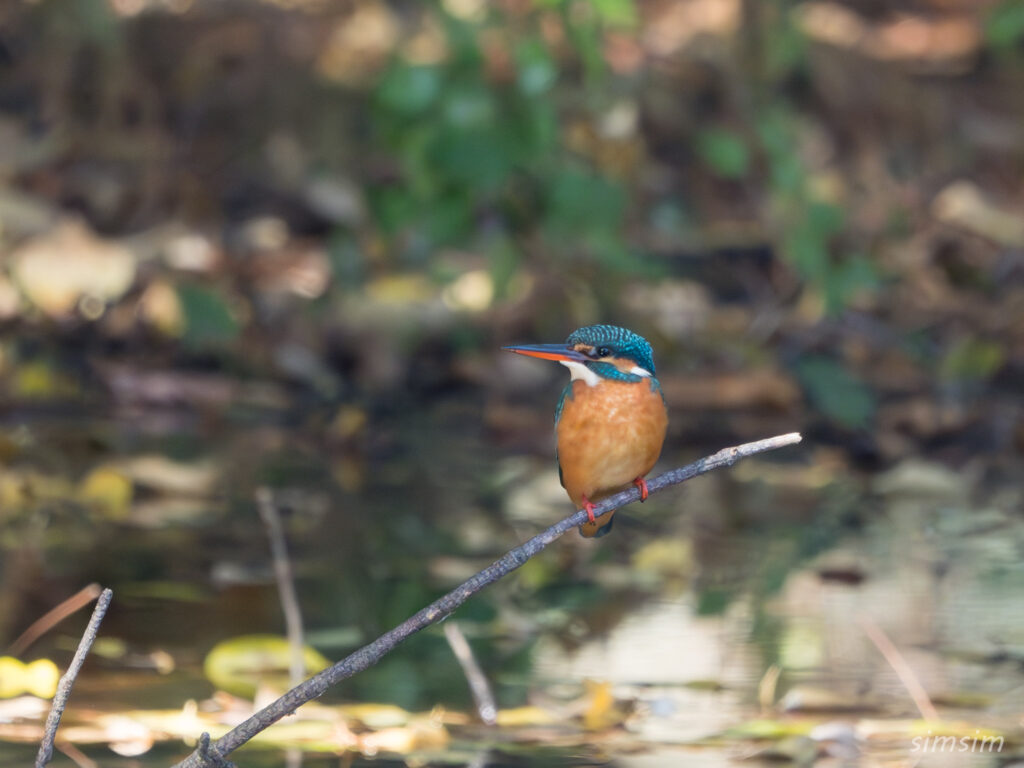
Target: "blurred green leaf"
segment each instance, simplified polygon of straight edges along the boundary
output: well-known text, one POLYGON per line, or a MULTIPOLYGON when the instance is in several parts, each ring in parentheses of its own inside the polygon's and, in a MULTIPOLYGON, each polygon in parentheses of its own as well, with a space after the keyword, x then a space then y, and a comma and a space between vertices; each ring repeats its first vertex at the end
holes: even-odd
POLYGON ((556 80, 557 72, 555 65, 546 48, 541 41, 531 39, 523 42, 517 47, 516 54, 518 69, 518 86, 523 93, 529 96, 538 96, 549 90, 556 80))
POLYGON ((842 230, 845 218, 844 212, 841 207, 827 203, 815 201, 807 209, 807 220, 814 232, 824 239, 842 230))
POLYGON ((496 112, 495 100, 492 92, 481 86, 462 86, 447 90, 444 95, 443 114, 448 124, 457 129, 469 129, 476 128, 494 121, 496 112))
POLYGON ((186 345, 197 346, 222 344, 230 342, 236 338, 239 332, 239 325, 223 297, 212 289, 192 284, 182 284, 177 287, 178 296, 182 305, 185 322, 183 341, 186 345))
POLYGON ((404 228, 412 218, 416 210, 416 203, 405 188, 396 186, 387 186, 375 189, 371 189, 368 198, 370 208, 377 223, 385 233, 394 234, 404 228))
POLYGON ((827 416, 847 428, 863 428, 874 414, 876 403, 873 393, 839 363, 833 359, 821 356, 808 356, 799 361, 796 366, 796 373, 814 405, 827 416))
POLYGON ((437 199, 428 207, 420 212, 425 225, 425 229, 433 244, 440 245, 453 245, 465 240, 471 229, 474 206, 473 201, 461 195, 453 195, 437 199))
POLYGON ((940 366, 940 375, 947 380, 974 381, 987 379, 1000 369, 1006 360, 1006 353, 1000 345, 991 341, 973 338, 962 338, 955 342, 944 356, 940 366))
POLYGON ((604 24, 615 26, 633 26, 637 19, 636 9, 633 0, 591 0, 594 7, 599 17, 604 24))
POLYGON ((409 115, 420 114, 433 104, 441 91, 441 74, 436 67, 416 66, 400 63, 391 69, 383 79, 378 88, 377 95, 382 105, 397 112, 409 115))
MULTIPOLYGON (((808 205, 800 218, 793 222, 783 238, 783 255, 797 270, 802 277, 827 294, 831 290, 833 296, 840 295, 842 286, 842 279, 835 285, 830 285, 834 270, 831 252, 831 238, 841 231, 844 223, 844 212, 837 206, 820 202, 813 202, 808 205)), ((852 272, 850 278, 858 277, 859 273, 852 272)))
POLYGON ((625 194, 620 186, 602 177, 579 170, 571 170, 557 175, 552 184, 548 219, 551 226, 557 232, 576 236, 593 231, 604 232, 618 228, 621 222, 625 206, 625 194))
POLYGON ((431 149, 430 157, 439 173, 449 181, 480 191, 491 190, 503 183, 511 173, 515 159, 515 151, 508 138, 500 129, 461 131, 449 130, 440 134, 431 149))
POLYGON ((699 592, 696 612, 698 616, 713 616, 722 615, 731 603, 734 595, 731 591, 725 589, 714 587, 709 587, 699 592))
POLYGON ((486 250, 490 265, 490 273, 494 285, 495 297, 500 300, 506 296, 510 281, 516 273, 519 260, 519 254, 516 250, 514 245, 509 239, 502 237, 494 240, 490 243, 486 250))
POLYGON ((826 308, 827 312, 838 312, 848 305, 850 301, 862 292, 876 289, 880 283, 880 277, 873 262, 862 255, 854 255, 833 266, 825 281, 824 290, 826 308))
POLYGON ((741 136, 727 129, 713 129, 700 132, 696 138, 696 150, 704 162, 718 175, 725 178, 740 178, 746 175, 750 162, 749 149, 741 136))
POLYGON ((988 43, 996 50, 1005 51, 1015 46, 1024 39, 1024 0, 1006 0, 995 7, 989 15, 985 24, 985 37, 988 43))
POLYGON ((816 285, 822 285, 827 272, 829 256, 827 244, 806 221, 793 226, 783 237, 783 255, 795 268, 802 278, 811 282, 816 285))

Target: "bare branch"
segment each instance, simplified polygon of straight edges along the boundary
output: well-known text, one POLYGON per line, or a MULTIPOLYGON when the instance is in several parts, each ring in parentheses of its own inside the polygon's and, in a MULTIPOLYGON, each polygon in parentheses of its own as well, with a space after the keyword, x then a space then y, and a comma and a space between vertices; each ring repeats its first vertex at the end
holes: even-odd
POLYGON ((926 721, 939 722, 941 719, 925 689, 899 649, 895 646, 884 631, 876 623, 866 616, 862 616, 859 621, 865 633, 893 669, 903 684, 921 715, 926 721))
POLYGON ((270 489, 262 486, 255 494, 260 516, 268 532, 276 581, 285 621, 286 633, 290 650, 289 683, 294 686, 299 684, 306 673, 304 655, 304 633, 302 616, 294 581, 294 575, 289 555, 283 526, 276 502, 270 489))
MULTIPOLYGON (((294 688, 212 743, 207 736, 199 748, 173 768, 204 768, 227 765, 225 757, 260 732, 309 701, 320 696, 334 685, 370 667, 410 636, 447 617, 472 596, 487 586, 517 569, 562 535, 589 519, 585 510, 579 510, 507 553, 495 562, 385 634, 294 688)), ((721 467, 730 466, 740 459, 801 442, 800 433, 790 433, 725 449, 683 467, 670 471, 647 481, 650 494, 721 467)), ((598 516, 640 499, 640 489, 632 487, 596 503, 593 513, 598 516)))
POLYGON ((75 594, 63 601, 34 622, 9 646, 8 653, 13 656, 19 656, 40 637, 65 618, 96 599, 101 593, 101 588, 98 584, 94 583, 85 587, 75 594))
POLYGON ((35 763, 35 768, 44 768, 51 759, 57 730, 73 685, 98 632, 101 623, 112 599, 112 590, 108 589, 103 590, 98 599, 92 615, 74 656, 66 672, 60 679, 45 726, 44 735, 35 763))
POLYGON ((466 677, 481 721, 487 725, 494 725, 497 718, 497 705, 486 676, 477 661, 468 642, 457 621, 453 620, 445 623, 444 628, 445 637, 466 677))

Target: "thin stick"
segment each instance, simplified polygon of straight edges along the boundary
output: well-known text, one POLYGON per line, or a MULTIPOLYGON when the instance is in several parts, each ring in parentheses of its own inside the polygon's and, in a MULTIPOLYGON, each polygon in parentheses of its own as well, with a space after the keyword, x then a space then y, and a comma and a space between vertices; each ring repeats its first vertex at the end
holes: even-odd
POLYGON ((69 743, 64 743, 56 745, 56 749, 62 752, 80 768, 99 768, 98 763, 87 756, 73 744, 69 743))
POLYGON ((493 725, 497 718, 497 705, 486 676, 477 661, 465 636, 457 622, 453 620, 445 623, 444 628, 445 636, 454 655, 467 679, 479 715, 482 722, 487 725, 493 725))
POLYGON ((101 594, 101 588, 98 584, 94 583, 85 587, 75 594, 63 601, 34 622, 11 643, 8 649, 9 655, 19 656, 39 638, 62 620, 96 599, 101 594))
MULTIPOLYGON (((225 757, 260 732, 309 701, 320 696, 334 685, 370 667, 411 635, 443 619, 482 589, 520 567, 563 534, 588 520, 586 510, 578 510, 574 513, 514 549, 439 599, 367 645, 292 689, 214 742, 200 742, 205 748, 196 750, 173 768, 195 768, 227 765, 225 757)), ((654 493, 719 468, 730 466, 740 459, 801 442, 800 433, 790 433, 725 449, 685 466, 665 473, 647 482, 649 493, 654 493)), ((632 487, 601 501, 593 508, 596 517, 640 499, 640 489, 632 487)))
POLYGON ((294 583, 294 576, 288 552, 281 518, 271 490, 262 486, 255 494, 260 516, 266 527, 270 542, 274 570, 286 626, 286 635, 290 650, 290 685, 297 686, 305 676, 303 619, 294 583))
MULTIPOLYGON (((271 489, 262 486, 256 490, 256 500, 260 516, 268 532, 275 575, 284 618, 289 649, 289 684, 294 687, 300 684, 305 675, 304 642, 304 629, 300 606, 294 583, 294 574, 287 548, 287 542, 279 510, 271 489)), ((285 768, 297 768, 303 763, 303 754, 300 748, 292 747, 285 750, 285 768)))
POLYGON ((73 685, 98 632, 101 623, 112 599, 112 591, 108 588, 101 592, 89 622, 68 669, 60 679, 45 726, 43 739, 35 763, 35 768, 44 768, 51 759, 57 730, 73 685))
POLYGON ((873 621, 866 617, 861 617, 859 622, 868 637, 873 643, 898 676, 924 719, 928 721, 941 721, 940 717, 923 686, 901 653, 881 628, 873 621))

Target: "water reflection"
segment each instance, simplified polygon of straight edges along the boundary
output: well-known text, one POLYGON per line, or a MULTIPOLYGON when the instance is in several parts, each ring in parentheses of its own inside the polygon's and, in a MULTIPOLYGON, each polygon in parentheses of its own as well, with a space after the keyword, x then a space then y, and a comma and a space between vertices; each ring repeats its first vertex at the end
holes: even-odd
MULTIPOLYGON (((1022 493, 1011 481, 985 488, 927 465, 909 466, 872 480, 836 471, 824 482, 795 465, 781 473, 767 460, 685 484, 622 514, 614 534, 595 545, 570 535, 457 614, 504 707, 539 704, 566 718, 558 728, 497 748, 489 731, 455 728, 450 753, 428 759, 491 765, 574 765, 605 761, 624 766, 715 763, 737 755, 802 762, 825 754, 895 765, 996 765, 999 756, 913 751, 910 735, 935 736, 906 724, 920 717, 905 682, 865 633, 866 620, 882 628, 946 720, 1005 733, 1020 733, 1024 623, 1024 525, 1013 510, 1022 493), (794 732, 779 740, 758 740, 745 727, 760 717, 794 732), (594 733, 581 732, 594 708, 590 681, 612 701, 594 733)), ((515 447, 518 436, 487 434, 478 400, 456 397, 426 407, 368 406, 372 435, 349 418, 341 446, 314 428, 317 419, 296 410, 273 420, 163 420, 173 431, 121 419, 80 428, 105 435, 100 453, 131 463, 137 494, 127 518, 80 523, 54 512, 52 538, 35 541, 48 597, 94 579, 115 588, 115 608, 103 630, 138 655, 160 648, 177 660, 173 675, 126 669, 125 658, 95 661, 76 690, 76 707, 172 708, 212 692, 199 671, 203 652, 226 636, 282 629, 264 541, 249 495, 256 485, 269 482, 287 492, 290 539, 307 626, 329 656, 337 658, 400 621, 520 540, 568 511, 550 459, 515 447)), ((411 709, 471 710, 466 684, 439 631, 413 638, 378 666, 342 685, 328 700, 392 702, 411 709)), ((180 750, 164 744, 136 765, 166 765, 180 750)), ((61 431, 33 424, 41 448, 60 444, 61 431)), ((59 655, 70 634, 54 634, 36 650, 59 655)), ((279 765, 278 757, 251 753, 246 765, 279 765)), ((4 584, 8 601, 27 586, 14 578, 4 584)), ((22 748, 3 746, 0 756, 22 759, 22 748)), ((97 450, 85 448, 79 461, 89 467, 97 450)), ((309 758, 307 765, 336 765, 336 759, 309 758)), ((667 457, 680 465, 693 455, 667 457)), ((35 604, 22 598, 22 616, 35 604)))

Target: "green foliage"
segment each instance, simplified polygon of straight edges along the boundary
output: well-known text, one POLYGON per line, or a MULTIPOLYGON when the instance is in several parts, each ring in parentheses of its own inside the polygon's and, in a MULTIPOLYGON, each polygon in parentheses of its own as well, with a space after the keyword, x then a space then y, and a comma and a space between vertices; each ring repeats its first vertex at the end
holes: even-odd
POLYGON ((704 162, 720 177, 733 179, 742 178, 747 174, 750 163, 749 149, 743 137, 726 129, 711 129, 699 133, 696 138, 696 150, 704 162))
POLYGON ((182 284, 176 289, 181 303, 185 322, 183 341, 187 346, 200 347, 230 343, 239 334, 239 323, 227 305, 225 300, 216 290, 193 284, 182 284))
POLYGON ((558 233, 572 237, 597 230, 603 233, 616 230, 620 227, 625 205, 625 195, 620 186, 593 174, 582 170, 570 170, 553 180, 547 208, 549 227, 558 233))
POLYGON ((611 26, 633 26, 637 20, 636 10, 633 0, 592 0, 595 11, 602 22, 611 26))
MULTIPOLYGON (((399 258, 411 263, 428 257, 440 247, 457 247, 495 254, 495 274, 502 292, 523 252, 509 244, 525 236, 542 251, 587 258, 628 270, 634 263, 622 236, 627 198, 622 184, 594 170, 579 158, 572 158, 560 144, 559 83, 566 76, 563 59, 557 60, 542 37, 536 19, 502 29, 515 68, 513 81, 489 76, 479 41, 484 30, 501 22, 500 10, 492 9, 487 19, 472 23, 446 15, 437 9, 450 56, 434 66, 414 65, 396 58, 373 94, 371 121, 375 139, 397 166, 398 179, 371 185, 367 194, 373 219, 399 258)), ((554 1, 543 4, 573 18, 567 28, 593 94, 599 70, 605 67, 599 32, 604 26, 635 23, 633 0, 607 0, 581 10, 575 5, 554 1)))
POLYGON ((1005 0, 992 10, 986 21, 985 28, 985 39, 992 48, 1000 52, 1007 51, 1024 41, 1024 0, 1005 0))
POLYGON ((864 428, 873 415, 876 407, 875 397, 870 389, 835 360, 821 356, 807 356, 797 363, 796 374, 805 388, 812 403, 827 416, 846 428, 864 428))
POLYGON ((534 39, 528 39, 519 43, 516 49, 517 75, 517 83, 521 91, 528 96, 540 96, 550 90, 557 80, 557 69, 551 56, 541 41, 534 39))
POLYGON ((1005 361, 1006 355, 1002 347, 995 342, 968 337, 959 340, 945 353, 940 366, 940 374, 945 380, 962 381, 976 381, 988 379, 1001 368, 1005 361))
POLYGON ((770 192, 776 202, 781 238, 781 254, 813 290, 821 294, 827 313, 840 313, 859 293, 875 290, 881 283, 881 277, 874 263, 866 254, 845 252, 839 250, 847 227, 845 211, 838 205, 821 199, 811 184, 811 175, 800 157, 795 117, 785 106, 780 106, 767 113, 758 125, 758 135, 761 147, 769 163, 770 192))
POLYGON ((421 114, 435 102, 441 90, 441 75, 438 68, 429 66, 414 66, 403 63, 399 63, 389 71, 378 86, 377 97, 382 106, 400 115, 413 116, 421 114))

